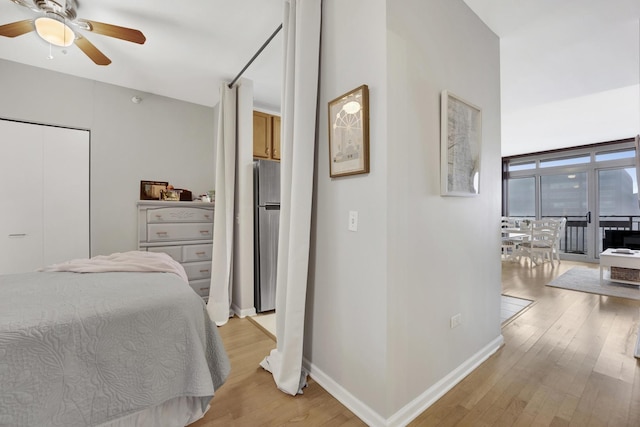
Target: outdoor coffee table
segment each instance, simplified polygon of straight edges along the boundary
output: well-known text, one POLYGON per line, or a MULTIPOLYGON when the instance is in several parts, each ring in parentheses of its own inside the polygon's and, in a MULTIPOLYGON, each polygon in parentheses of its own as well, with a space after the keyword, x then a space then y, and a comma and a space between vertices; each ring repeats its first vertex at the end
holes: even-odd
POLYGON ((602 283, 604 279, 604 269, 608 267, 610 272, 610 281, 640 286, 640 251, 624 249, 619 249, 609 248, 600 254, 600 282, 602 283), (614 277, 614 271, 618 277, 614 277))

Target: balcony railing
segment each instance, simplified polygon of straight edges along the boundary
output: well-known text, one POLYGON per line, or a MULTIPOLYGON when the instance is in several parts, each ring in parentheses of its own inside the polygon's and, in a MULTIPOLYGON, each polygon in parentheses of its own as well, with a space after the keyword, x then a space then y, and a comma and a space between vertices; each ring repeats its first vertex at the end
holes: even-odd
MULTIPOLYGON (((560 249, 562 253, 575 254, 587 254, 587 247, 591 237, 587 235, 588 215, 582 216, 564 216, 567 220, 565 228, 560 244, 560 249)), ((597 254, 603 251, 603 242, 606 230, 632 230, 636 231, 640 230, 640 215, 607 215, 599 217, 598 244, 597 254)), ((535 219, 534 217, 518 216, 518 220, 527 219, 535 219)), ((544 218, 559 218, 559 216, 544 216, 544 218)))
MULTIPOLYGON (((586 216, 567 216, 567 221, 564 235, 561 241, 561 251, 565 253, 580 254, 586 254, 589 240, 587 233, 588 217, 586 216)), ((599 217, 598 244, 598 253, 602 252, 602 244, 606 230, 640 230, 640 216, 610 215, 599 217)))

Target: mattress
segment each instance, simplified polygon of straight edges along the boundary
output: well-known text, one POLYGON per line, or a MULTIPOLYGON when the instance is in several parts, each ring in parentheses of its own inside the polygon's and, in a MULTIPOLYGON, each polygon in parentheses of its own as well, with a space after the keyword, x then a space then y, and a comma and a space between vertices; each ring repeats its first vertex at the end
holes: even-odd
POLYGON ((215 324, 209 319, 204 302, 178 275, 165 272, 113 272, 91 273, 57 272, 35 272, 22 274, 0 276, 0 426, 84 426, 117 425, 118 420, 134 420, 161 407, 168 402, 184 411, 186 407, 198 417, 203 415, 216 391, 226 379, 231 367, 215 324))

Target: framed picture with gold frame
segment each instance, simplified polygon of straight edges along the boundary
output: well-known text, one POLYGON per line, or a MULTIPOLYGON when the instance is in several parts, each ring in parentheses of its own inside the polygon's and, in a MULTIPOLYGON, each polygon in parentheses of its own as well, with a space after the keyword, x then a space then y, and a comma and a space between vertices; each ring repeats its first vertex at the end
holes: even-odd
POLYGON ((368 173, 369 169, 369 94, 367 85, 363 85, 334 99, 328 105, 330 178, 368 173))

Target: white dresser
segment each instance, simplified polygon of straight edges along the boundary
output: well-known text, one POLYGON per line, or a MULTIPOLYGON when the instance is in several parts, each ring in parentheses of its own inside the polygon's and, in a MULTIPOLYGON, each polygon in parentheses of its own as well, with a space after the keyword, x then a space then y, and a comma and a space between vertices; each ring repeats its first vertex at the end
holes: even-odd
POLYGON ((163 252, 169 254, 172 258, 181 263, 187 274, 190 286, 204 299, 208 298, 209 293, 211 270, 214 203, 172 201, 168 202, 160 201, 139 201, 138 206, 138 249, 144 251, 163 252))

